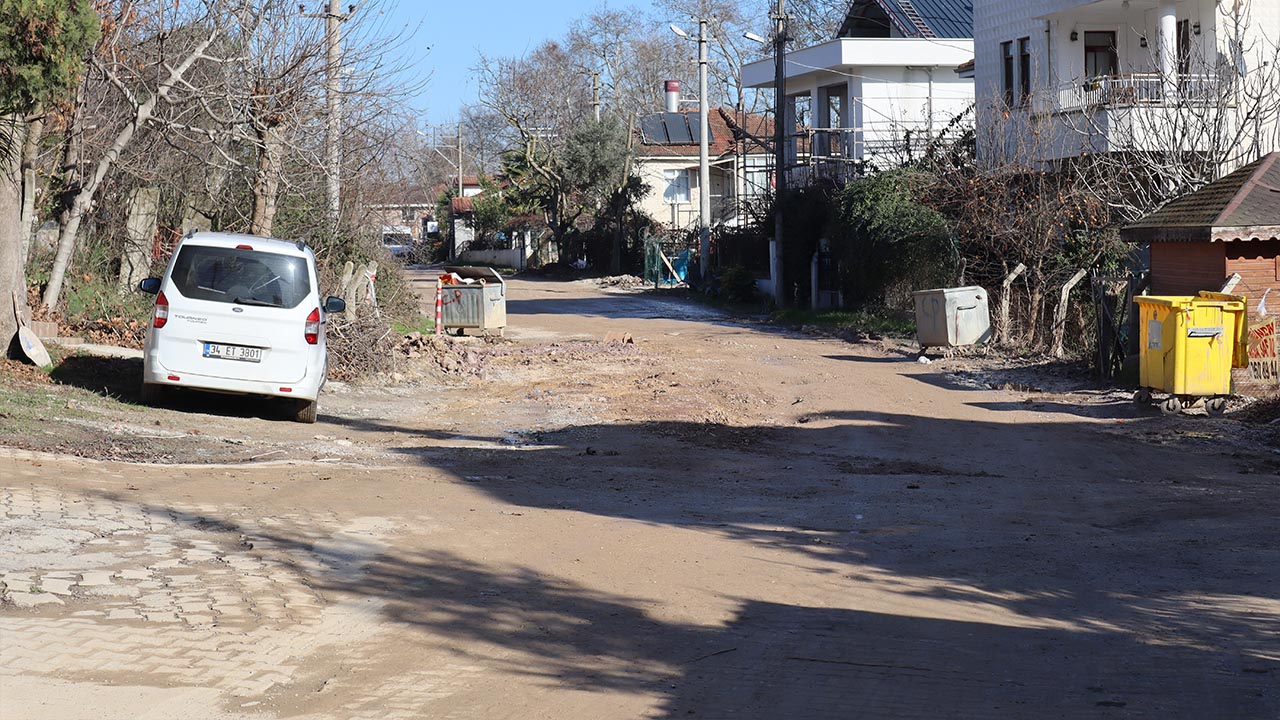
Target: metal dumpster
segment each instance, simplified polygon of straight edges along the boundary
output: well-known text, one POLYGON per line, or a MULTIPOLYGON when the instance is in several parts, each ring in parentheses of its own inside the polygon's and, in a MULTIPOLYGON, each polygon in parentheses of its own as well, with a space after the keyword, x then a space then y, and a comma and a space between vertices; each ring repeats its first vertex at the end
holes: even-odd
POLYGON ((987 340, 991 337, 990 319, 987 292, 977 285, 957 288, 939 288, 913 292, 917 327, 917 338, 922 350, 932 347, 947 347, 973 345, 987 340))
POLYGON ((473 283, 447 284, 443 286, 441 305, 442 324, 445 329, 457 329, 460 335, 465 329, 479 329, 484 336, 494 332, 501 337, 507 324, 505 282, 499 272, 490 267, 446 266, 443 270, 473 283))
POLYGON ((1221 414, 1226 408, 1225 396, 1231 393, 1231 367, 1247 367, 1247 322, 1245 297, 1201 291, 1198 296, 1140 296, 1135 298, 1139 313, 1140 343, 1140 387, 1135 396, 1135 401, 1145 404, 1153 401, 1152 390, 1171 394, 1159 407, 1165 414, 1175 414, 1203 399, 1206 411, 1212 415, 1221 414))

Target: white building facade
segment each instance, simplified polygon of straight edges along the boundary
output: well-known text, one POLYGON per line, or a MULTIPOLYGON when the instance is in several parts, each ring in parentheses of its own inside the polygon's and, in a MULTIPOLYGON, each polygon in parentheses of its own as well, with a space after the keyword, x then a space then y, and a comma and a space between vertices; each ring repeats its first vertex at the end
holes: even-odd
MULTIPOLYGON (((889 167, 919 154, 953 121, 972 122, 968 116, 975 100, 973 77, 956 70, 974 57, 967 3, 950 0, 855 0, 839 37, 817 45, 790 51, 786 56, 783 119, 787 137, 787 165, 794 178, 856 173, 860 163, 889 167)), ((743 66, 743 82, 746 87, 765 89, 775 86, 775 64, 771 58, 743 66)))
POLYGON ((974 0, 974 38, 979 158, 993 162, 1017 153, 1032 161, 1057 161, 1100 152, 1208 151, 1210 144, 1229 144, 1237 166, 1277 148, 1276 106, 1280 106, 1280 69, 1280 0, 974 0))

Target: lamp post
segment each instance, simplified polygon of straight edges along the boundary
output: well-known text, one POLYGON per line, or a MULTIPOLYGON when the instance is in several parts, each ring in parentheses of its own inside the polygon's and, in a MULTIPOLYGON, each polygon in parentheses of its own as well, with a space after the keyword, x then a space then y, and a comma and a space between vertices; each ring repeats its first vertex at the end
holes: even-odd
MULTIPOLYGON (((707 19, 698 19, 699 106, 699 226, 700 274, 705 282, 709 272, 711 206, 709 168, 708 80, 707 75, 708 53, 707 19)), ((677 26, 671 25, 673 32, 682 38, 690 39, 687 33, 677 26)))

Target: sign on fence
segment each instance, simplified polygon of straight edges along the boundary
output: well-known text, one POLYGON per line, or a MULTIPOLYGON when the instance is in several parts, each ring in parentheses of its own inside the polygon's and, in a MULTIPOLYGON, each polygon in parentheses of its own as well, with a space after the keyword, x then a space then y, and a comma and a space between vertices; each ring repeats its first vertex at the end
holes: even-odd
POLYGON ((1280 358, 1277 351, 1277 322, 1274 317, 1250 329, 1248 347, 1249 361, 1249 376, 1254 382, 1274 384, 1280 383, 1280 358))

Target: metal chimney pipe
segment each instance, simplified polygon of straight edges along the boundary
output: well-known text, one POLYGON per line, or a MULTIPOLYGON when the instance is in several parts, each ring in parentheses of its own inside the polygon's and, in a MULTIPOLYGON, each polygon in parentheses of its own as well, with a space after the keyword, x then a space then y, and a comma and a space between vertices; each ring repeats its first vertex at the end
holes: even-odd
POLYGON ((665 101, 665 108, 666 112, 679 112, 680 94, 680 82, 677 80, 666 80, 664 85, 665 101))

